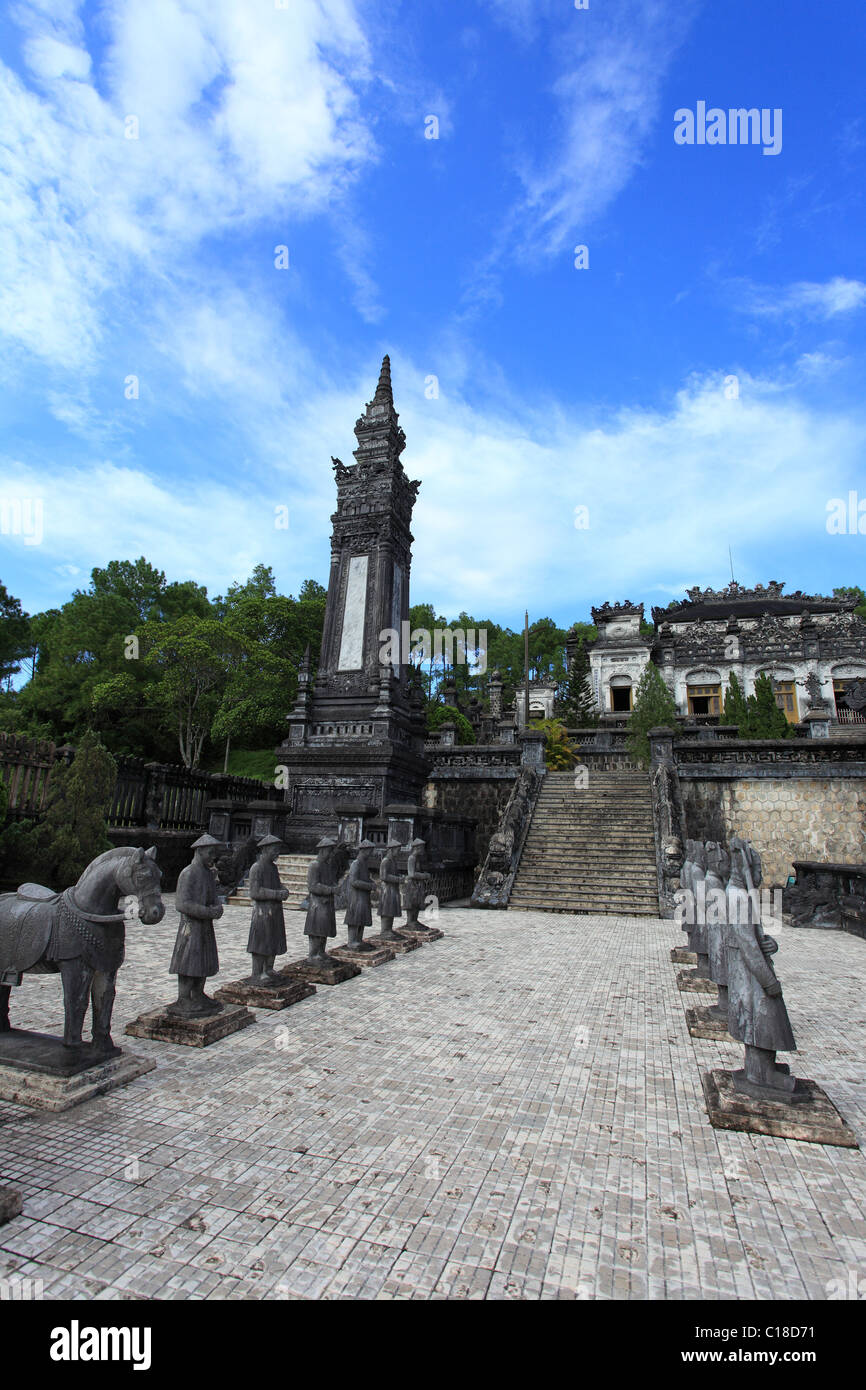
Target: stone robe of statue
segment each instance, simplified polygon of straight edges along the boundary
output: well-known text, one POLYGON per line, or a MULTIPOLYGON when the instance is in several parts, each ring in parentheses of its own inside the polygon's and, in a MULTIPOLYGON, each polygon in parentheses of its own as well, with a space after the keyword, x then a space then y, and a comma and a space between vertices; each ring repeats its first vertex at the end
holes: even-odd
POLYGON ((381 887, 378 914, 381 918, 393 919, 401 916, 400 877, 398 870, 397 851, 390 848, 381 861, 379 872, 379 880, 381 887))
POLYGON ((411 849, 407 863, 407 875, 403 884, 403 902, 407 913, 416 915, 425 906, 426 892, 426 886, 432 876, 422 869, 425 851, 423 846, 411 849))
POLYGON ((335 888, 329 880, 327 863, 329 850, 320 850, 316 859, 310 864, 307 874, 307 887, 309 899, 309 905, 306 915, 304 934, 310 937, 329 938, 337 935, 334 901, 335 888))
POLYGON ((796 1050, 796 1044, 779 982, 769 957, 779 948, 777 942, 761 930, 759 904, 749 891, 750 883, 756 890, 761 880, 760 858, 747 842, 731 839, 731 873, 728 889, 728 920, 726 932, 726 948, 728 983, 728 1032, 748 1047, 770 1052, 796 1050))
POLYGON ((192 863, 180 872, 177 883, 175 905, 181 917, 168 973, 181 976, 204 978, 216 975, 220 969, 213 920, 222 916, 223 908, 218 899, 217 889, 213 874, 197 853, 192 863))
POLYGON ((253 905, 247 950, 250 954, 271 957, 283 954, 287 950, 283 903, 288 894, 281 882, 278 867, 269 858, 257 858, 250 872, 249 881, 249 892, 253 905))
POLYGON ((728 852, 717 842, 706 842, 707 872, 704 880, 706 895, 706 926, 710 977, 722 990, 727 984, 726 933, 727 904, 726 881, 731 867, 728 852))
POLYGON ((372 924, 371 895, 374 885, 369 873, 366 855, 360 852, 350 867, 347 880, 348 902, 344 922, 348 928, 363 928, 372 924))

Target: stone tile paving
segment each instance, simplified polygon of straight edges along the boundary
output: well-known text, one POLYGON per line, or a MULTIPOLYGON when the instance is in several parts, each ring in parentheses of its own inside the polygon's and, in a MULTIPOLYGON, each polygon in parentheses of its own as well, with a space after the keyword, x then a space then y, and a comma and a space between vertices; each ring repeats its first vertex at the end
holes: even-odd
MULTIPOLYGON (((48 1298, 761 1299, 826 1298, 831 1278, 866 1277, 866 1159, 861 1152, 713 1130, 703 1109, 700 1070, 739 1062, 739 1048, 689 1039, 683 1010, 697 998, 678 992, 668 948, 681 937, 673 924, 647 919, 443 910, 444 939, 278 1013, 258 1012, 256 1025, 203 1051, 131 1038, 124 1043, 157 1059, 157 1069, 126 1088, 57 1116, 0 1103, 0 1180, 23 1190, 25 1214, 0 1229, 0 1277, 41 1279, 48 1298)), ((862 1140, 866 1142, 866 942, 839 933, 782 929, 777 960, 800 1049, 794 1068, 824 1085, 862 1140)), ((175 995, 167 969, 177 921, 171 898, 163 924, 132 930, 115 1013, 118 1040, 125 1021, 175 995)), ((13 994, 13 1019, 19 1025, 59 1031, 62 1004, 57 980, 36 976, 13 994)), ((247 974, 247 912, 231 907, 217 925, 224 981, 247 974)), ((304 954, 301 913, 289 913, 290 957, 304 954)))

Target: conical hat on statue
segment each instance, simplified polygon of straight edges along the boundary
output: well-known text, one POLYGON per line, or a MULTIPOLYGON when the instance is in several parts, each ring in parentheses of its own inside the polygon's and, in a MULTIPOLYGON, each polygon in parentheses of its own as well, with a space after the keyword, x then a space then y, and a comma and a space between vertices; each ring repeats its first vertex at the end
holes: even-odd
POLYGON ((215 838, 208 833, 206 833, 201 836, 192 844, 191 848, 196 849, 202 847, 210 847, 221 846, 224 842, 215 838))
POLYGON ((316 847, 317 849, 334 847, 337 843, 336 837, 326 835, 319 840, 316 847))
POLYGON ((272 834, 269 834, 258 840, 258 847, 261 848, 272 845, 283 843, 282 839, 272 834))
POLYGON ((371 849, 376 848, 369 839, 365 838, 358 844, 358 849, 371 849))
POLYGON ((426 849, 426 843, 423 839, 419 838, 412 839, 411 846, 413 848, 422 848, 426 849))
POLYGON ((399 849, 403 847, 401 842, 395 838, 391 838, 387 841, 386 848, 389 849, 399 849))

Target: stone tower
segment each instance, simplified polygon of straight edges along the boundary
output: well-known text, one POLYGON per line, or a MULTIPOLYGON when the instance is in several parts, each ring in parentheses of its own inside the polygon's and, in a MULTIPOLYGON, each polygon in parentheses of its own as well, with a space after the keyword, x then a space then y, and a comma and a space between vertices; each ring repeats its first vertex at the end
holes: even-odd
POLYGON ((383 665, 383 633, 390 629, 402 633, 408 625, 412 511, 420 482, 408 480, 400 460, 406 442, 393 401, 389 357, 385 356, 374 397, 354 426, 357 442, 353 467, 332 458, 337 483, 337 510, 332 516, 331 563, 321 654, 314 683, 306 659, 300 671, 297 701, 288 719, 289 735, 277 751, 278 764, 288 768, 291 839, 296 848, 308 847, 325 822, 333 828, 341 811, 355 804, 369 814, 381 814, 386 804, 420 802, 425 777, 423 701, 415 686, 408 681, 403 651, 390 651, 383 665))

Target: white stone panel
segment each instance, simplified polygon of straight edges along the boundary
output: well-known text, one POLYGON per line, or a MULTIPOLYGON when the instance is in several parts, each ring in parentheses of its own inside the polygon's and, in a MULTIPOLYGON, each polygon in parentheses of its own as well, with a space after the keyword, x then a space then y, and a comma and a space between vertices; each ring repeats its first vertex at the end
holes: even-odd
POLYGON ((363 641, 367 591, 368 555, 355 556, 350 559, 345 601, 338 667, 339 671, 360 669, 363 665, 363 641))

